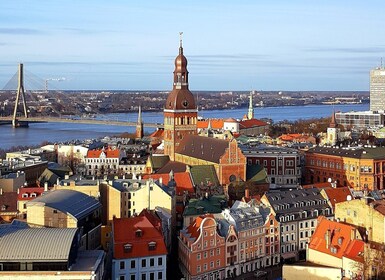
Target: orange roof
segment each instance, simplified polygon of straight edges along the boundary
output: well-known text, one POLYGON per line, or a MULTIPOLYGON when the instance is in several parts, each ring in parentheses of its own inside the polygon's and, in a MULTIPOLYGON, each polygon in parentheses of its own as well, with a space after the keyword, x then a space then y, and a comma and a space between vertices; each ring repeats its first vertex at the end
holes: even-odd
POLYGON ((343 224, 335 221, 331 221, 327 219, 323 216, 318 217, 318 225, 315 231, 310 240, 309 248, 317 251, 323 253, 340 258, 346 253, 349 245, 353 240, 351 238, 352 230, 355 230, 355 228, 349 225, 343 224), (326 233, 329 231, 330 237, 330 245, 328 249, 326 246, 326 233), (332 248, 336 248, 336 252, 332 251, 331 247, 332 248))
POLYGON ((278 137, 278 138, 284 141, 294 141, 292 140, 297 139, 303 136, 302 135, 302 134, 284 134, 278 137))
POLYGON ((159 255, 164 255, 168 254, 161 230, 161 221, 155 215, 144 209, 138 216, 134 217, 118 219, 114 218, 113 223, 114 245, 114 259, 121 259, 134 258, 159 255), (155 248, 152 250, 149 249, 149 242, 156 242, 155 248), (137 237, 137 232, 141 232, 141 236, 137 237), (131 248, 125 250, 125 245, 131 248))
POLYGON ((164 129, 159 129, 155 131, 148 136, 151 138, 163 138, 164 133, 164 129))
POLYGON ((364 242, 361 240, 353 240, 349 245, 344 255, 346 257, 355 261, 363 263, 364 261, 364 254, 363 256, 364 250, 364 242))
MULTIPOLYGON (((194 189, 190 173, 186 172, 177 172, 179 173, 174 173, 174 180, 176 184, 176 192, 179 196, 179 194, 183 194, 184 190, 191 194, 192 193, 194 193, 194 189)), ((169 174, 160 174, 156 173, 158 174, 148 174, 143 176, 143 179, 147 179, 151 178, 155 180, 160 180, 158 179, 162 178, 162 183, 165 185, 169 184, 170 178, 169 174)))
POLYGON ((342 187, 338 188, 325 188, 325 191, 328 197, 333 208, 334 209, 335 208, 335 204, 338 203, 342 202, 347 201, 347 197, 350 196, 350 198, 352 198, 352 194, 349 188, 350 187, 342 187))
POLYGON ((28 201, 33 199, 39 196, 44 192, 44 188, 42 187, 22 187, 20 188, 19 189, 18 196, 18 200, 21 201, 28 201), (36 197, 31 197, 31 194, 34 194, 32 193, 36 194, 36 197))
POLYGON ((264 126, 268 125, 267 123, 257 119, 248 119, 244 120, 241 120, 239 124, 241 129, 243 129, 255 127, 264 126))
POLYGON ((102 150, 89 150, 87 153, 87 158, 99 158, 102 152, 104 152, 107 158, 119 158, 120 156, 120 151, 117 149, 113 150, 109 148, 108 149, 102 150))
POLYGON ((196 240, 200 235, 200 226, 204 219, 208 217, 214 218, 215 217, 211 214, 206 214, 198 217, 188 226, 186 230, 189 235, 196 240))
POLYGON ((197 124, 197 128, 200 129, 208 128, 209 122, 212 129, 222 129, 224 125, 224 120, 222 119, 210 119, 206 120, 198 120, 197 124))

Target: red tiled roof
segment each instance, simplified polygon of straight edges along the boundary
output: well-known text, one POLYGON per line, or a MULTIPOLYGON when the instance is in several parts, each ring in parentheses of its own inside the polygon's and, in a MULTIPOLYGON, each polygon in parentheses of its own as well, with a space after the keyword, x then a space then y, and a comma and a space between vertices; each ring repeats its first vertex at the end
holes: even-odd
POLYGON ((207 120, 198 120, 197 124, 197 128, 200 129, 208 128, 210 122, 211 129, 222 129, 224 125, 224 120, 222 119, 211 119, 207 120))
POLYGON ((240 129, 244 129, 248 128, 264 126, 268 125, 267 123, 257 119, 249 119, 251 120, 246 119, 248 120, 243 120, 239 122, 240 129))
POLYGON ((148 136, 151 138, 163 138, 164 133, 164 129, 159 129, 153 132, 153 133, 148 136))
POLYGON ((284 134, 278 137, 278 138, 284 141, 294 141, 292 140, 297 139, 303 136, 302 135, 302 134, 284 134))
POLYGON ((176 173, 181 172, 185 172, 186 170, 186 164, 180 162, 172 161, 168 161, 166 164, 157 171, 157 174, 169 174, 171 170, 176 173))
POLYGON ((0 213, 7 213, 9 212, 14 213, 18 211, 17 208, 17 196, 18 198, 17 192, 5 192, 1 195, 0 196, 0 213), (4 211, 3 208, 3 207, 5 207, 4 211))
POLYGON ((117 259, 136 258, 141 257, 161 255, 166 255, 167 251, 161 230, 161 221, 155 215, 144 209, 139 215, 135 217, 115 219, 113 221, 114 247, 114 258, 117 259), (156 246, 153 250, 149 250, 149 242, 156 242, 156 246), (129 244, 131 245, 131 250, 124 251, 124 246, 129 244), (141 231, 141 236, 137 238, 136 232, 141 231))
POLYGON ((188 226, 186 230, 189 235, 196 240, 199 237, 200 233, 200 226, 204 219, 208 217, 210 217, 214 219, 214 216, 211 214, 206 214, 198 217, 188 226))
POLYGON ((351 241, 344 255, 346 257, 355 261, 363 263, 364 261, 364 254, 363 256, 364 250, 364 242, 361 240, 355 240, 351 241))
MULTIPOLYGON (((178 173, 174 173, 174 179, 176 183, 176 192, 179 196, 179 194, 183 194, 184 190, 191 194, 192 193, 194 193, 193 183, 191 178, 190 173, 186 172, 176 172, 178 173)), ((151 174, 145 175, 144 174, 143 179, 147 179, 151 178, 155 180, 160 180, 158 179, 162 178, 162 183, 165 185, 169 184, 170 178, 169 174, 161 174, 155 173, 157 174, 151 174)))
POLYGON ((28 201, 33 199, 39 196, 44 192, 44 188, 42 187, 21 187, 20 189, 19 187, 18 200, 21 201, 28 201), (31 194, 34 194, 32 193, 36 194, 36 197, 31 197, 31 194), (24 198, 23 196, 24 194, 24 198))
POLYGON ((331 221, 327 219, 323 216, 318 217, 318 225, 315 231, 310 240, 309 248, 317 251, 323 253, 340 258, 346 253, 349 245, 352 240, 351 238, 352 230, 355 230, 355 228, 349 225, 343 224, 335 221, 331 221), (326 234, 329 229, 330 237, 330 244, 329 248, 326 248, 326 234), (337 252, 335 254, 331 249, 332 247, 337 248, 337 252))
POLYGON ((120 151, 117 149, 113 150, 111 149, 110 149, 103 150, 89 150, 87 153, 87 158, 99 158, 102 152, 104 152, 107 158, 119 158, 120 156, 120 151))
POLYGON ((351 193, 349 188, 347 187, 342 187, 340 188, 326 188, 324 189, 328 197, 333 208, 334 209, 335 208, 335 204, 338 203, 342 202, 347 201, 347 197, 350 196, 351 199, 352 197, 352 193, 351 193))

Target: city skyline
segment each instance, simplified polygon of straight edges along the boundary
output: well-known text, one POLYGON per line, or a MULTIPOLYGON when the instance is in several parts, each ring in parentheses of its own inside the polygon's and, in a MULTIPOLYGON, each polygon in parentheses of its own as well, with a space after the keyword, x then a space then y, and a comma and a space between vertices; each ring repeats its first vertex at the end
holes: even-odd
POLYGON ((189 1, 179 6, 171 1, 135 3, 116 1, 107 4, 102 1, 84 2, 66 1, 23 1, 2 3, 0 11, 0 50, 1 56, 0 87, 4 86, 17 70, 17 63, 23 62, 26 70, 44 79, 65 78, 62 82, 51 81, 50 87, 62 89, 171 90, 173 61, 178 47, 178 31, 184 31, 184 48, 189 64, 191 90, 369 90, 369 70, 380 65, 380 59, 385 52, 385 47, 379 38, 384 37, 385 32, 381 26, 381 12, 385 6, 381 1, 371 1, 363 3, 359 1, 333 1, 312 2, 295 0, 288 3, 281 1, 260 1, 256 2, 244 1, 235 5, 228 1, 215 2, 189 1))

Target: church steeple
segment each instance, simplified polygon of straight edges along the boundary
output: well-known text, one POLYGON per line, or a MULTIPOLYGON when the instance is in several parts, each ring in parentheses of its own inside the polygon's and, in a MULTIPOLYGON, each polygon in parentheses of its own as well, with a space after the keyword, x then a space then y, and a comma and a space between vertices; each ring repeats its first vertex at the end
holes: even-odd
POLYGON ((182 32, 180 32, 179 53, 175 60, 175 68, 174 73, 173 89, 169 94, 167 98, 164 110, 164 154, 169 155, 171 160, 175 160, 175 152, 186 135, 197 134, 197 110, 194 96, 189 89, 188 81, 187 60, 183 53, 184 52, 182 38, 182 32))
POLYGON ((249 121, 250 119, 254 119, 254 115, 253 102, 253 92, 255 91, 251 91, 250 93, 249 100, 248 117, 249 121))
POLYGON ((143 129, 143 124, 141 110, 141 105, 139 105, 138 113, 138 117, 136 127, 136 139, 140 139, 143 138, 144 134, 143 129))

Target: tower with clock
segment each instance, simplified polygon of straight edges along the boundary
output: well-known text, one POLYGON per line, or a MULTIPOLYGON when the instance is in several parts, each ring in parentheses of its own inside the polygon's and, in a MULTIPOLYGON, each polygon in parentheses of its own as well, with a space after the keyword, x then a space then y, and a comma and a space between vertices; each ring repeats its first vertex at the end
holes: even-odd
POLYGON ((184 137, 190 134, 197 135, 197 109, 194 97, 189 88, 188 81, 187 60, 183 53, 182 36, 180 39, 179 55, 176 57, 175 62, 173 89, 169 94, 164 109, 164 154, 169 156, 171 161, 175 159, 175 151, 184 137))

